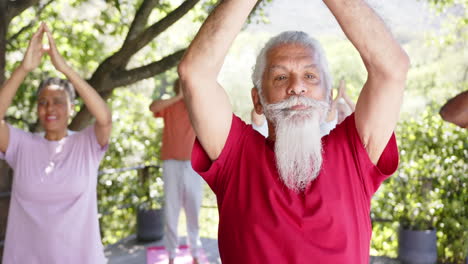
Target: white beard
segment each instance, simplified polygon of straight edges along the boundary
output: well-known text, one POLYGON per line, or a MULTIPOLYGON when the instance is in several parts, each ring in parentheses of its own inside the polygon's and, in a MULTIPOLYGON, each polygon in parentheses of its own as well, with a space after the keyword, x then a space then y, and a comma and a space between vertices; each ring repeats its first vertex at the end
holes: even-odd
POLYGON ((286 100, 275 104, 265 104, 264 110, 266 117, 274 124, 276 134, 275 149, 276 163, 279 173, 281 179, 288 188, 296 192, 302 192, 318 175, 320 171, 322 163, 322 150, 320 125, 328 109, 328 104, 324 102, 315 100, 301 96, 292 96, 286 100), (292 110, 291 107, 300 105, 311 107, 303 110, 292 110))

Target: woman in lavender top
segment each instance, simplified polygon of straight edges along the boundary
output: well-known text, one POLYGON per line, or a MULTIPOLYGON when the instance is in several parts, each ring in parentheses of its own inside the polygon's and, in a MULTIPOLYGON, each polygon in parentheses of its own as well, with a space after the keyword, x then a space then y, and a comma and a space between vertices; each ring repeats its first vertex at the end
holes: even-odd
POLYGON ((22 263, 34 264, 39 263, 49 264, 62 263, 98 264, 106 262, 100 237, 97 210, 96 186, 98 166, 106 150, 110 135, 112 121, 110 109, 96 91, 73 70, 67 64, 58 51, 51 33, 47 26, 42 23, 30 42, 21 64, 0 89, 0 158, 6 160, 14 172, 10 205, 3 259, 3 264, 22 263), (28 73, 38 67, 45 53, 49 55, 50 59, 56 70, 65 75, 68 80, 49 78, 42 82, 37 93, 37 113, 39 121, 44 130, 44 134, 34 134, 17 129, 3 121, 7 110, 18 88, 28 73), (74 87, 81 97, 89 110, 95 118, 95 122, 80 132, 72 133, 67 128, 73 107, 74 87), (43 47, 42 41, 45 34, 49 43, 49 48, 43 47))

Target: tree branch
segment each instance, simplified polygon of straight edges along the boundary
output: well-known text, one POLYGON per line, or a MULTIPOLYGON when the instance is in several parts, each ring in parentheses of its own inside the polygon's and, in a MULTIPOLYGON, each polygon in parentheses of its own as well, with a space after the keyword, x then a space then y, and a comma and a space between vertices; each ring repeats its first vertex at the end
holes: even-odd
MULTIPOLYGON (((113 73, 111 79, 102 80, 94 85, 90 79, 90 84, 95 88, 102 88, 100 89, 96 89, 102 98, 105 99, 109 98, 115 88, 133 83, 140 80, 150 77, 163 72, 175 66, 180 60, 185 52, 185 48, 176 52, 156 62, 131 70, 113 73)), ((80 130, 87 126, 93 118, 93 117, 85 105, 84 105, 73 119, 69 127, 73 130, 80 130)))
POLYGON ((7 6, 6 2, 0 1, 0 55, 0 84, 3 84, 5 80, 6 55, 6 37, 8 29, 9 24, 9 20, 6 19, 5 15, 7 12, 7 6))
POLYGON ((164 18, 154 24, 148 28, 142 33, 133 39, 123 44, 120 50, 111 57, 107 61, 114 69, 119 68, 124 68, 132 56, 144 47, 156 37, 163 32, 169 27, 176 22, 193 8, 200 0, 186 0, 177 8, 170 13, 164 18))
MULTIPOLYGON (((191 10, 200 0, 186 0, 177 8, 167 15, 167 16, 151 26, 134 38, 128 37, 119 51, 106 59, 100 64, 92 76, 89 81, 90 85, 95 88, 104 99, 107 99, 115 88, 135 82, 155 75, 173 67, 179 62, 184 53, 184 50, 178 51, 173 54, 166 57, 161 60, 139 68, 130 70, 125 70, 126 65, 133 55, 191 10)), ((92 120, 92 116, 86 107, 83 107, 75 117, 71 123, 70 128, 79 130, 83 128, 92 120)), ((132 22, 136 25, 129 31, 137 32, 137 28, 141 28, 140 22, 132 22)))
POLYGON ((8 21, 11 21, 14 17, 18 15, 28 8, 39 3, 39 0, 23 0, 21 1, 8 1, 6 13, 4 14, 8 21))
POLYGON ((9 47, 14 49, 15 48, 11 46, 14 44, 10 43, 15 40, 25 31, 37 24, 40 15, 44 9, 54 1, 55 0, 49 0, 47 3, 40 7, 36 14, 35 18, 30 21, 30 23, 22 28, 17 32, 7 39, 7 44, 9 47))
POLYGON ((24 119, 13 117, 15 116, 13 116, 9 115, 5 116, 5 120, 6 122, 11 124, 12 123, 17 123, 21 122, 26 123, 28 123, 23 120, 24 119))
POLYGON ((135 16, 124 43, 134 39, 137 35, 141 33, 145 30, 149 15, 150 15, 154 7, 159 4, 160 0, 144 0, 140 7, 136 13, 135 16))
MULTIPOLYGON (((161 73, 177 65, 180 60, 187 49, 183 49, 176 52, 160 60, 144 66, 126 71, 113 73, 111 79, 112 77, 112 83, 111 87, 116 87, 125 86, 136 82, 153 76, 161 73)), ((112 88, 108 90, 112 90, 112 88)))
POLYGON ((22 28, 12 36, 6 40, 6 44, 11 48, 13 48, 13 46, 11 42, 14 40, 25 31, 29 29, 35 24, 37 23, 37 18, 34 18, 30 23, 22 28))
MULTIPOLYGON (((138 68, 126 71, 121 71, 115 70, 112 72, 109 68, 109 62, 101 64, 101 65, 92 77, 88 82, 93 87, 94 87, 103 99, 109 98, 115 88, 127 85, 161 73, 177 65, 185 52, 185 49, 174 52, 173 54, 169 55, 158 61, 138 68)), ((86 106, 82 108, 73 119, 70 128, 76 130, 83 129, 89 122, 93 118, 86 106)))
POLYGON ((157 22, 151 26, 144 32, 137 37, 130 45, 134 46, 137 51, 144 47, 156 37, 176 22, 193 8, 200 0, 186 0, 177 8, 170 13, 164 18, 157 22))

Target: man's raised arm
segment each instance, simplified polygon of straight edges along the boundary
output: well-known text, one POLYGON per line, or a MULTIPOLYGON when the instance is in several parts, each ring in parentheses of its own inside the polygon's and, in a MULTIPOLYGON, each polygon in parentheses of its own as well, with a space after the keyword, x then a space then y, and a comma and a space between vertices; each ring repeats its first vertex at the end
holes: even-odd
POLYGON ((383 22, 364 0, 323 0, 335 17, 346 35, 359 52, 368 72, 368 78, 361 92, 356 106, 355 119, 358 132, 371 160, 376 164, 386 145, 397 123, 410 62, 405 52, 393 37, 383 22))
POLYGON ((179 74, 186 102, 194 130, 202 146, 212 160, 218 158, 226 142, 232 119, 232 112, 231 105, 223 88, 218 84, 217 79, 227 53, 234 39, 241 29, 246 19, 257 2, 253 0, 225 0, 220 2, 205 22, 192 42, 178 67, 179 74))

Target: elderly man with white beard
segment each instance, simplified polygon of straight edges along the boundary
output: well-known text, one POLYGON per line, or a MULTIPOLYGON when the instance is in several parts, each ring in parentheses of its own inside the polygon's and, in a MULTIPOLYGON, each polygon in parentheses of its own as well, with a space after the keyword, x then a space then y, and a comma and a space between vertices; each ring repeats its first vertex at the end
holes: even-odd
POLYGON ((371 233, 370 208, 371 197, 385 179, 395 171, 398 164, 398 152, 393 132, 398 119, 409 63, 408 57, 373 10, 362 0, 324 0, 346 35, 359 52, 368 72, 368 77, 359 97, 355 112, 339 125, 327 136, 320 138, 320 123, 324 118, 330 103, 331 78, 328 71, 325 55, 318 43, 302 32, 285 32, 271 39, 258 56, 253 75, 252 99, 257 113, 265 113, 269 127, 269 135, 266 139, 234 115, 226 93, 216 80, 228 50, 255 4, 255 0, 223 0, 213 11, 198 33, 181 62, 178 69, 192 123, 197 137, 192 154, 192 166, 206 180, 217 196, 220 220, 218 238, 221 261, 227 263, 368 263, 371 233))

